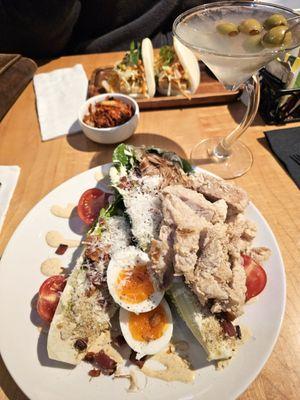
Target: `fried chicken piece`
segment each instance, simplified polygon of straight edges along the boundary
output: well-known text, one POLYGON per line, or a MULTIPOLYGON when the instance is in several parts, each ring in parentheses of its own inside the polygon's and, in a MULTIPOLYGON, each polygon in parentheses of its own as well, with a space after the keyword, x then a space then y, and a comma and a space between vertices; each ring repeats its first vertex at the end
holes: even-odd
POLYGON ((186 204, 180 199, 172 194, 166 193, 163 197, 162 203, 163 207, 163 215, 165 223, 174 228, 174 272, 179 275, 184 273, 189 270, 192 270, 197 260, 197 252, 199 248, 199 241, 200 233, 207 224, 206 220, 198 215, 186 204))
POLYGON ((214 201, 222 199, 226 202, 228 206, 228 210, 229 214, 236 214, 244 211, 248 204, 249 200, 247 193, 241 188, 235 185, 229 183, 221 179, 211 176, 207 174, 198 173, 191 176, 190 179, 190 187, 198 192, 203 194, 209 201, 214 201))
POLYGON ((228 253, 229 243, 229 239, 226 234, 227 228, 226 224, 220 223, 213 225, 209 224, 202 234, 200 242, 200 255, 194 270, 185 275, 186 281, 194 292, 203 306, 211 303, 211 310, 213 313, 230 312, 236 316, 241 314, 245 300, 245 293, 246 289, 245 282, 246 277, 242 262, 241 256, 235 259, 231 258, 228 253))
POLYGON ((174 229, 167 225, 162 225, 160 229, 159 240, 153 239, 151 245, 150 249, 149 254, 151 261, 151 268, 156 275, 160 283, 161 287, 167 288, 171 282, 173 274, 173 264, 174 252, 173 248, 174 240, 174 229))
POLYGON ((219 200, 213 203, 207 200, 202 194, 190 189, 186 188, 181 185, 173 185, 163 188, 163 194, 168 193, 178 197, 179 198, 192 209, 200 216, 205 218, 208 221, 214 223, 220 222, 224 222, 226 218, 227 214, 227 206, 225 200, 219 200))

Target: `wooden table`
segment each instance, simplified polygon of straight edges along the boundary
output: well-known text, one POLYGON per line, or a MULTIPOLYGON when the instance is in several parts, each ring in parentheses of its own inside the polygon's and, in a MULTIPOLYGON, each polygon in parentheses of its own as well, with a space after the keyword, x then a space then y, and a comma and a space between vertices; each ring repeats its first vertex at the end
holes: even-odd
MULTIPOLYGON (((279 339, 271 356, 259 376, 239 399, 246 400, 300 399, 300 297, 298 292, 300 285, 300 194, 296 186, 270 151, 264 138, 263 131, 271 128, 264 125, 258 116, 243 138, 254 154, 254 163, 250 171, 235 181, 247 190, 252 200, 266 218, 277 238, 283 255, 287 276, 287 304, 285 317, 279 339)), ((35 107, 35 97, 32 84, 30 84, 0 124, 0 165, 20 165, 21 175, 7 215, 0 239, 0 255, 14 231, 29 210, 44 196, 55 187, 71 177, 90 168, 110 161, 114 147, 95 144, 87 139, 82 133, 45 142, 41 142, 38 122, 35 107)), ((200 137, 204 137, 225 134, 236 125, 235 120, 242 117, 244 109, 238 102, 229 106, 225 105, 146 112, 142 112, 138 132, 128 141, 133 144, 156 145, 176 152, 183 156, 187 156, 200 137)), ((39 72, 50 71, 54 69, 82 63, 89 77, 94 68, 100 65, 108 65, 120 58, 115 54, 101 54, 59 58, 40 67, 39 72)), ((0 357, 0 399, 21 400, 26 399, 9 374, 0 357)))

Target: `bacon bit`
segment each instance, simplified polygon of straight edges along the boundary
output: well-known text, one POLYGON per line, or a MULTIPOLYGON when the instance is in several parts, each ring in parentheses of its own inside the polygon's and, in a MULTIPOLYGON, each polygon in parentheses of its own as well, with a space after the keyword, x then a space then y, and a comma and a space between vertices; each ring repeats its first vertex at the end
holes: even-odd
POLYGON ((229 336, 232 337, 236 336, 236 331, 234 325, 229 321, 224 320, 220 320, 220 323, 223 330, 224 334, 229 336))
POLYGON ((85 291, 85 294, 88 298, 92 296, 95 292, 97 290, 95 286, 93 286, 89 288, 85 291))
POLYGON ((95 360, 95 353, 91 352, 88 352, 85 356, 83 360, 87 362, 92 364, 95 360))
POLYGON ((105 354, 103 350, 101 350, 97 353, 92 352, 88 352, 85 356, 83 360, 91 364, 98 370, 98 369, 105 375, 112 375, 115 371, 117 367, 117 362, 112 359, 107 355, 105 354))
POLYGON ((237 338, 241 340, 242 338, 242 334, 241 329, 239 325, 236 325, 235 329, 236 327, 236 332, 237 338))
POLYGON ((101 375, 101 371, 97 369, 93 369, 89 371, 88 374, 89 376, 93 377, 97 377, 101 375))
POLYGON ((129 358, 132 363, 136 365, 141 369, 143 366, 147 358, 147 356, 142 357, 140 360, 137 360, 136 357, 137 353, 136 352, 132 350, 131 355, 130 353, 130 358, 129 358))
POLYGON ((96 366, 100 368, 101 372, 106 375, 112 375, 115 371, 117 367, 117 365, 116 361, 112 359, 107 355, 105 354, 103 350, 102 350, 95 354, 95 362, 96 366))
POLYGON ((113 344, 117 346, 118 347, 120 347, 126 343, 125 339, 124 339, 123 335, 119 334, 121 335, 116 336, 113 340, 113 344))
POLYGON ((230 322, 235 320, 236 318, 236 316, 231 312, 222 312, 224 313, 220 313, 222 314, 222 319, 223 317, 226 321, 230 321, 230 322))
POLYGON ((87 248, 85 252, 85 256, 92 261, 97 262, 99 261, 100 257, 100 249, 98 248, 92 251, 91 249, 87 248))
POLYGON ((101 128, 105 128, 118 126, 123 124, 127 122, 133 115, 134 111, 131 105, 124 102, 120 100, 115 99, 112 97, 107 97, 106 100, 97 103, 93 105, 91 104, 89 105, 88 112, 83 118, 83 122, 93 127, 101 128))
POLYGON ((102 258, 105 264, 106 262, 108 264, 110 260, 110 254, 108 253, 103 253, 102 258))
POLYGON ((85 339, 79 338, 81 339, 77 339, 74 344, 75 349, 76 349, 81 352, 82 351, 86 350, 87 346, 88 340, 86 337, 85 339))
POLYGON ((126 176, 124 176, 120 178, 120 183, 118 185, 119 188, 122 189, 128 189, 132 187, 131 183, 128 180, 126 176))
POLYGON ((95 237, 91 235, 88 236, 81 242, 86 245, 93 244, 94 240, 95 242, 95 237))
POLYGON ((63 255, 66 251, 68 249, 68 245, 64 244, 60 244, 57 249, 56 248, 55 254, 59 255, 63 255))
MULTIPOLYGON (((105 218, 101 217, 99 217, 98 221, 99 225, 104 225, 106 221, 105 218)), ((108 197, 106 196, 108 195, 107 192, 105 195, 107 200, 108 197)))

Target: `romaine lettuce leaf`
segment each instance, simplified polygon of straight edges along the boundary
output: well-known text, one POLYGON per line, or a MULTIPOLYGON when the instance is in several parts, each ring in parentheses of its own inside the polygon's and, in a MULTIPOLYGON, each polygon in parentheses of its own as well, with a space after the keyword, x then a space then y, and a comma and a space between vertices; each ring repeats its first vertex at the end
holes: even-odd
POLYGON ((136 160, 135 152, 133 146, 122 143, 122 144, 118 145, 114 151, 113 154, 112 159, 114 166, 118 169, 123 166, 124 167, 128 170, 129 169, 135 164, 136 160))

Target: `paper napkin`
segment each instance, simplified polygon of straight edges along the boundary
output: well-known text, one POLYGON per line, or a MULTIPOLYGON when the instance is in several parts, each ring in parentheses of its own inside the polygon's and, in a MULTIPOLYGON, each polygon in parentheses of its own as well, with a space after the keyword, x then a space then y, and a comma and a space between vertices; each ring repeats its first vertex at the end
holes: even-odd
POLYGON ((0 224, 0 233, 9 205, 10 201, 13 195, 19 176, 20 172, 20 168, 17 166, 0 166, 0 224))
POLYGON ((55 138, 63 135, 77 132, 81 130, 77 119, 79 110, 86 98, 88 85, 88 80, 82 64, 78 64, 71 68, 58 69, 48 73, 36 74, 33 80, 36 96, 36 101, 42 139, 43 141, 55 138))

